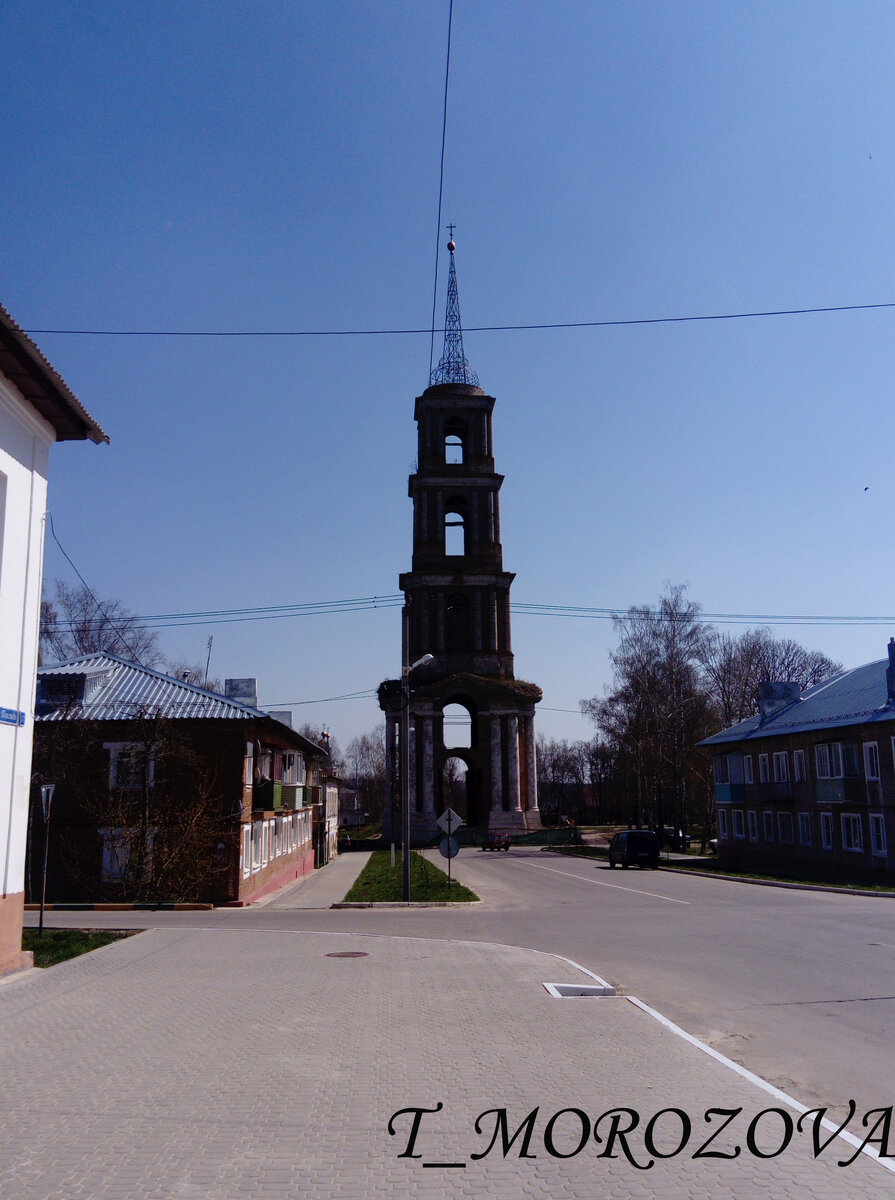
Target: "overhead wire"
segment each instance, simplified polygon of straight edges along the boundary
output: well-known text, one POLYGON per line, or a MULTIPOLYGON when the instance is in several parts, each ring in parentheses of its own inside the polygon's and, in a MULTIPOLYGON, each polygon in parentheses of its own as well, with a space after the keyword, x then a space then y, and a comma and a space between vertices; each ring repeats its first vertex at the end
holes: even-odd
MULTIPOLYGON (((683 323, 713 322, 791 316, 883 310, 895 308, 894 302, 887 302, 806 307, 786 309, 772 309, 688 315, 557 322, 516 323, 464 326, 464 332, 507 332, 622 327, 683 323)), ((123 329, 48 328, 30 327, 23 331, 30 335, 54 335, 120 337, 251 338, 279 338, 410 336, 433 335, 444 331, 443 327, 435 328, 434 321, 430 328, 314 329, 274 330, 123 329)))

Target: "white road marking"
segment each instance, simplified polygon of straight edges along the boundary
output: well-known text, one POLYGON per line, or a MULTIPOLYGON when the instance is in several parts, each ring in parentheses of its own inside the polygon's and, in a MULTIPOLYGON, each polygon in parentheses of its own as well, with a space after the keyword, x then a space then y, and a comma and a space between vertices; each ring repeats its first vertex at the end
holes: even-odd
MULTIPOLYGON (((606 887, 613 888, 664 900, 668 902, 689 906, 690 902, 677 899, 639 889, 628 887, 599 880, 592 879, 537 863, 526 863, 525 865, 549 871, 570 877, 578 881, 606 887)), ((518 858, 516 861, 525 861, 518 858)))
MULTIPOLYGON (((665 1027, 701 1051, 734 1071, 743 1078, 801 1114, 814 1111, 773 1085, 699 1040, 635 997, 629 995, 627 999, 637 1007, 658 1021, 665 1027)), ((857 1148, 895 1174, 895 1163, 888 1156, 884 1157, 873 1147, 864 1145, 855 1135, 846 1130, 839 1131, 839 1126, 827 1118, 822 1118, 820 1124, 829 1131, 834 1132, 852 1147, 857 1148)))

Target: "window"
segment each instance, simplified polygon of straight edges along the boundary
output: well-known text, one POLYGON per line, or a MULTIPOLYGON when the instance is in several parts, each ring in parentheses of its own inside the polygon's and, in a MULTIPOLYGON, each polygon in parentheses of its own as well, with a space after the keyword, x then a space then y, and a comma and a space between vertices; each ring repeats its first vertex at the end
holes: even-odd
POLYGON ((119 827, 117 828, 103 828, 99 830, 103 840, 101 875, 102 882, 117 882, 131 875, 145 879, 150 875, 152 867, 152 851, 156 829, 151 828, 146 831, 146 842, 142 865, 139 861, 140 830, 119 827), (132 866, 131 859, 137 854, 136 864, 132 866))
POLYGON ((871 851, 874 856, 886 856, 887 850, 885 824, 884 815, 877 813, 871 813, 869 816, 871 851))
POLYGON ((745 784, 753 784, 753 760, 751 755, 747 755, 743 757, 744 780, 745 784))
POLYGON ((797 782, 805 782, 806 778, 805 755, 804 750, 799 749, 793 752, 794 780, 797 782))
POLYGON ((841 825, 843 849, 854 852, 863 852, 863 846, 862 825, 860 815, 843 813, 841 817, 841 825))
POLYGON ((132 743, 104 743, 104 748, 110 751, 109 782, 110 788, 114 788, 141 791, 146 787, 151 787, 154 780, 154 769, 153 748, 144 744, 132 743))
POLYGON ((727 755, 716 755, 713 760, 714 782, 718 785, 724 785, 729 783, 729 761, 727 755))
POLYGON ((459 465, 463 463, 464 459, 464 450, 462 437, 456 433, 449 433, 445 438, 444 450, 445 456, 445 463, 449 465, 459 465))
POLYGON ((867 780, 879 780, 880 776, 880 767, 878 747, 878 743, 873 742, 864 744, 863 749, 864 755, 865 773, 867 780))
POLYGON ((732 817, 732 826, 734 838, 743 839, 745 835, 744 814, 742 810, 733 810, 731 815, 732 817))
POLYGON ((263 821, 256 821, 252 828, 252 871, 253 873, 261 869, 262 863, 263 821))
POLYGON ((753 810, 749 810, 747 814, 748 836, 750 841, 758 841, 758 830, 757 813, 753 810))
POLYGON ((759 754, 759 778, 761 783, 764 784, 769 782, 769 773, 768 754, 759 754))
POLYGON ((763 826, 764 840, 767 842, 774 842, 774 825, 773 814, 770 810, 763 811, 763 826))
POLYGON ((778 812, 778 830, 779 840, 781 844, 794 844, 793 827, 793 818, 791 812, 778 812))
POLYGON ((831 850, 833 846, 833 816, 831 812, 823 812, 820 814, 821 826, 821 840, 822 848, 826 850, 831 850))
POLYGON ((807 811, 798 813, 799 825, 799 841, 802 846, 811 846, 811 824, 810 815, 807 811))
POLYGON ((250 825, 246 823, 243 827, 242 862, 242 875, 245 879, 250 876, 252 867, 252 834, 250 825))
POLYGON ((728 817, 726 809, 719 809, 717 813, 719 836, 722 839, 726 840, 728 837, 728 817))
POLYGON ((471 610, 469 598, 461 593, 449 597, 446 604, 446 634, 447 650, 452 653, 469 653, 473 650, 472 639, 471 610))
POLYGON ((784 783, 789 781, 789 773, 788 756, 787 751, 773 753, 773 769, 774 781, 784 783))
POLYGON ((465 522, 463 514, 452 509, 445 514, 445 555, 454 557, 465 555, 466 551, 465 522))
POLYGON ((817 744, 815 748, 816 771, 818 779, 843 778, 843 760, 841 743, 817 744))

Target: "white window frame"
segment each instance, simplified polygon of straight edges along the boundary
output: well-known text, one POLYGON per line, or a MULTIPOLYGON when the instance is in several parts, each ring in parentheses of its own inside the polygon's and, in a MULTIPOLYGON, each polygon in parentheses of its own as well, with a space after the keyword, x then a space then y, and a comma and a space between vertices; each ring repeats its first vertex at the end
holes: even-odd
POLYGON ((741 840, 745 838, 745 823, 743 810, 737 809, 732 811, 731 816, 732 830, 734 839, 741 840))
POLYGON ((759 779, 760 783, 765 784, 770 781, 769 768, 769 762, 768 753, 759 754, 759 779))
POLYGON ((887 853, 887 845, 884 813, 870 812, 869 821, 871 852, 874 857, 885 857, 887 853))
POLYGON ((718 809, 717 814, 719 837, 724 840, 728 840, 728 815, 726 809, 718 809))
POLYGON ((863 824, 859 813, 841 813, 840 819, 843 850, 856 853, 863 853, 863 824))
POLYGON ((774 782, 783 783, 789 782, 789 759, 787 751, 778 751, 773 753, 773 778, 774 782))
POLYGON ((866 780, 878 782, 880 779, 880 760, 878 746, 878 742, 867 742, 863 744, 863 751, 865 774, 866 780))
POLYGON ((713 767, 714 783, 717 785, 726 785, 730 783, 729 756, 725 755, 715 755, 713 759, 713 767))
POLYGON ((825 850, 833 850, 833 835, 834 825, 832 812, 824 812, 820 812, 821 832, 821 847, 825 850))
POLYGON ((744 779, 744 783, 748 785, 753 784, 753 760, 752 755, 744 755, 743 759, 744 779))
POLYGON ((812 842, 811 837, 811 816, 809 812, 805 811, 798 812, 799 836, 799 843, 803 846, 811 846, 812 842))
POLYGON ((774 842, 774 815, 772 810, 763 810, 762 817, 763 833, 765 842, 774 842))
POLYGON ((805 782, 807 778, 806 770, 805 753, 803 749, 798 749, 793 752, 793 770, 794 782, 805 782))
POLYGON ((778 840, 781 845, 793 845, 795 840, 794 837, 794 825, 791 811, 785 810, 777 813, 777 828, 778 840))
MULTIPOLYGON (((109 777, 109 788, 132 791, 142 791, 143 783, 121 783, 118 778, 119 772, 119 759, 126 759, 137 750, 142 754, 146 750, 140 743, 130 742, 105 742, 102 747, 110 752, 109 777)), ((154 783, 154 753, 151 747, 146 764, 146 777, 145 784, 147 788, 152 787, 154 783)))
POLYGON ((757 812, 754 810, 747 810, 748 839, 753 842, 758 841, 758 829, 757 812))
POLYGON ((252 826, 248 823, 243 826, 242 849, 242 878, 247 878, 251 875, 252 865, 252 826))

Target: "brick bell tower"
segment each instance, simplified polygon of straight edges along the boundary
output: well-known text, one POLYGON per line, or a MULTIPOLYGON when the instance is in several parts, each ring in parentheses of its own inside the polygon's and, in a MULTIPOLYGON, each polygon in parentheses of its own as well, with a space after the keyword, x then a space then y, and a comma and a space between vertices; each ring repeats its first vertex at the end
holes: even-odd
MULTIPOLYGON (((409 494, 413 502, 413 550, 411 571, 398 577, 405 599, 405 667, 431 654, 431 660, 409 672, 409 769, 412 840, 427 841, 437 832, 436 819, 449 804, 474 828, 523 832, 541 827, 537 795, 534 707, 543 694, 538 686, 515 679, 511 644, 510 589, 514 575, 503 570, 498 496, 503 479, 494 469, 491 420, 495 399, 483 392, 463 353, 453 242, 448 243, 450 259, 444 352, 427 389, 414 403, 418 435, 417 471, 409 478, 409 494), (469 713, 469 746, 447 748, 444 743, 444 709, 457 704, 469 713), (465 801, 449 794, 443 767, 451 757, 466 764, 465 801)), ((398 836, 400 809, 399 735, 402 698, 401 680, 387 680, 379 687, 379 703, 385 714, 388 781, 384 834, 398 836)))

